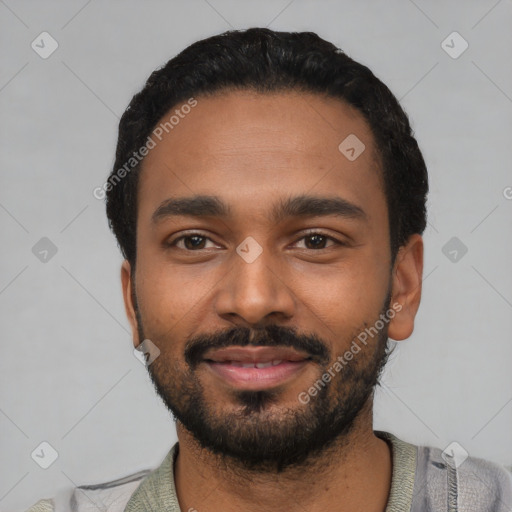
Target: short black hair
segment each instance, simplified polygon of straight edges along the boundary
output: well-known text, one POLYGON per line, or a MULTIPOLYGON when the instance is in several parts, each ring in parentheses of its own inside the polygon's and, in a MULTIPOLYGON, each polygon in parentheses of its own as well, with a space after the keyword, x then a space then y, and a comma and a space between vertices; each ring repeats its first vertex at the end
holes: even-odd
POLYGON ((250 28, 246 30, 233 30, 195 42, 150 75, 142 90, 135 95, 120 120, 115 162, 105 187, 107 216, 124 257, 134 266, 136 257, 137 190, 140 169, 143 159, 138 151, 145 146, 150 135, 161 120, 174 106, 201 95, 211 95, 224 90, 249 90, 262 93, 268 93, 292 90, 315 93, 342 100, 358 110, 370 126, 381 165, 389 219, 391 258, 393 264, 399 248, 415 233, 422 234, 426 226, 426 198, 428 191, 428 175, 425 163, 406 114, 389 88, 374 75, 369 68, 355 61, 334 45, 312 32, 278 32, 263 28, 250 28))

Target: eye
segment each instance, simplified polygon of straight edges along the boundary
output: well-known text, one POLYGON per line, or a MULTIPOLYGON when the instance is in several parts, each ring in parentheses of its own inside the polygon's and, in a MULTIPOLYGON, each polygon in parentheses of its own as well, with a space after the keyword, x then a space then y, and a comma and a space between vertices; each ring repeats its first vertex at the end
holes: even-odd
POLYGON ((310 232, 298 240, 305 240, 305 249, 319 250, 326 249, 333 246, 340 245, 345 245, 345 244, 335 239, 320 232, 310 232), (324 246, 329 241, 334 243, 330 246, 324 246))
POLYGON ((206 240, 211 242, 211 239, 200 233, 189 233, 178 238, 173 241, 166 244, 169 247, 177 247, 184 250, 191 251, 200 250, 205 249, 206 240), (183 242, 183 244, 180 243, 183 242))
MULTIPOLYGON (((217 247, 211 239, 203 234, 198 232, 193 232, 181 236, 170 242, 165 244, 168 247, 176 247, 183 250, 192 252, 207 249, 207 243, 210 242, 214 245, 211 247, 217 247)), ((345 244, 332 237, 317 231, 312 231, 300 238, 296 243, 305 240, 303 248, 316 251, 326 249, 335 246, 344 246, 345 244), (331 245, 325 245, 331 241, 331 245)))

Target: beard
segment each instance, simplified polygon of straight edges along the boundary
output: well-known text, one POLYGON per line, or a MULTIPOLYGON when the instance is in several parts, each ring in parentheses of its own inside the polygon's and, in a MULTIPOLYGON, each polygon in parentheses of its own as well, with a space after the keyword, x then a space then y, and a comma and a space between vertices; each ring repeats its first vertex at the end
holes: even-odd
MULTIPOLYGON (((188 338, 184 352, 185 365, 166 356, 165 348, 173 344, 169 336, 161 336, 152 340, 163 352, 147 368, 156 391, 173 416, 192 436, 200 446, 224 460, 228 466, 256 472, 281 472, 292 467, 299 468, 311 463, 325 455, 327 451, 348 443, 350 433, 354 430, 355 420, 369 405, 389 355, 387 348, 387 323, 373 341, 369 342, 326 384, 306 403, 299 400, 292 406, 279 405, 281 393, 279 388, 257 391, 230 391, 231 399, 237 406, 236 410, 222 410, 222 404, 209 402, 196 370, 207 350, 233 346, 245 346, 290 347, 307 353, 318 368, 318 380, 329 370, 338 356, 331 354, 327 344, 314 334, 298 334, 294 328, 271 325, 256 330, 245 327, 235 327, 230 330, 188 338)), ((345 353, 351 343, 369 324, 365 323, 342 346, 345 353)), ((135 300, 140 341, 146 339, 139 311, 135 300)), ((380 314, 385 314, 392 298, 389 292, 380 314)), ((311 382, 303 391, 307 392, 311 382)))

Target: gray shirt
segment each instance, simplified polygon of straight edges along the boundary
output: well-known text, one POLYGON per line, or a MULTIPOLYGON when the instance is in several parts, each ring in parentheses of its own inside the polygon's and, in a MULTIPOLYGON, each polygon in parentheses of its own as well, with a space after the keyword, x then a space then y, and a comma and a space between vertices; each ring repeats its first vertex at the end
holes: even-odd
MULTIPOLYGON (((388 442, 392 450, 392 477, 390 493, 385 512, 512 512, 512 473, 500 465, 486 460, 470 457, 463 460, 445 455, 437 448, 418 446, 402 441, 392 434, 375 430, 376 435, 388 442)), ((114 481, 92 486, 81 486, 72 490, 70 494, 50 500, 41 500, 26 512, 161 512, 187 512, 180 510, 174 482, 174 463, 180 445, 176 443, 170 450, 159 467, 153 470, 145 470, 114 481)))

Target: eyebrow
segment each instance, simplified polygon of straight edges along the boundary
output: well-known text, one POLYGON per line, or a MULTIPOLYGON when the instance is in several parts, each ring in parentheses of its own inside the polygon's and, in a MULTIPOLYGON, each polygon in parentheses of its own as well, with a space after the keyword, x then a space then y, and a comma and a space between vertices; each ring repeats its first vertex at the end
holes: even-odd
MULTIPOLYGON (((278 223, 289 217, 335 216, 364 221, 369 219, 362 208, 338 196, 328 197, 305 195, 301 195, 280 200, 274 206, 269 215, 269 220, 273 223, 278 223)), ((231 213, 230 207, 217 196, 203 195, 198 195, 189 197, 171 198, 162 202, 152 215, 152 222, 157 223, 166 218, 177 216, 202 217, 229 217, 231 213)))

